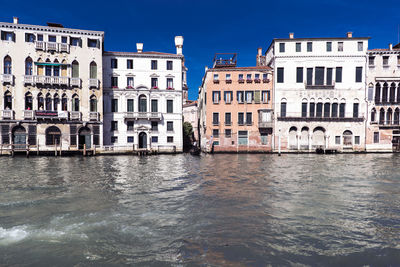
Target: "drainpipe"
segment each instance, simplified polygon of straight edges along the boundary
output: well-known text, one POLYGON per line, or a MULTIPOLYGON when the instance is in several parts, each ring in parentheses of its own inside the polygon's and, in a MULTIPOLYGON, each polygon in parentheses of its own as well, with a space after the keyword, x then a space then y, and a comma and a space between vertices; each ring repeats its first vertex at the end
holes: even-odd
POLYGON ((278 138, 278 155, 281 156, 281 129, 279 129, 278 138))

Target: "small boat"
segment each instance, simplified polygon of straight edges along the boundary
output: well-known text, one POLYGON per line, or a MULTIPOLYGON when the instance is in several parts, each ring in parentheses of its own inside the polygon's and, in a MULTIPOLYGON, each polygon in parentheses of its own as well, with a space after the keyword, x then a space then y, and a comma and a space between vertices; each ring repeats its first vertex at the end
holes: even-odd
POLYGON ((200 155, 201 151, 197 146, 193 146, 190 150, 191 151, 189 151, 191 155, 195 155, 196 156, 200 155))
POLYGON ((316 153, 319 154, 324 154, 325 152, 323 148, 319 147, 317 148, 316 149, 316 153))

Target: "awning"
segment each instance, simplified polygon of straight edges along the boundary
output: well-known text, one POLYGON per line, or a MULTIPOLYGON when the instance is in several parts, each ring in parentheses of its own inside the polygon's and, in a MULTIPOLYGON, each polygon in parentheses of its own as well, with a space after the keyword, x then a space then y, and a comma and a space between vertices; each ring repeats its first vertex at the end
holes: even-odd
POLYGON ((41 62, 36 62, 33 64, 37 65, 48 66, 70 66, 70 64, 55 63, 41 62))

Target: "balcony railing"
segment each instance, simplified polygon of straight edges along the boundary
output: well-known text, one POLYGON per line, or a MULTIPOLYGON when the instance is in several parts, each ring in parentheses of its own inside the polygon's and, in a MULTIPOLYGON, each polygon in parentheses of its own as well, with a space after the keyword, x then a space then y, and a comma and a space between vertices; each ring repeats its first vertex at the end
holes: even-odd
POLYGON ((81 79, 79 78, 71 78, 70 81, 70 85, 74 87, 81 87, 81 79))
POLYGON ((273 121, 269 121, 263 122, 264 121, 259 121, 259 126, 257 127, 262 128, 273 128, 273 123, 274 125, 273 121))
POLYGON ((59 44, 59 51, 61 52, 65 52, 69 53, 69 48, 70 48, 69 44, 64 43, 60 43, 62 44, 59 44))
POLYGON ((137 120, 141 119, 154 120, 161 120, 162 114, 161 116, 161 112, 126 112, 124 116, 126 120, 127 119, 133 119, 137 120))
POLYGON ((81 118, 81 112, 77 111, 71 111, 70 114, 70 120, 79 120, 80 122, 81 118))
POLYGON ((27 84, 34 84, 34 76, 32 75, 25 75, 24 78, 24 83, 27 84))
POLYGON ((12 110, 3 110, 2 113, 2 119, 6 119, 13 120, 14 118, 14 111, 12 110))
POLYGON ((273 123, 274 125, 273 118, 273 114, 272 110, 259 110, 258 119, 259 122, 258 125, 259 128, 273 128, 273 123))
POLYGON ((39 50, 45 50, 45 42, 43 41, 36 41, 35 44, 35 48, 39 50))
MULTIPOLYGON (((379 124, 377 125, 384 126, 398 126, 400 125, 400 121, 398 120, 381 120, 377 122, 379 124)), ((373 123, 377 123, 375 122, 370 122, 373 123)))
MULTIPOLYGON (((41 84, 60 85, 69 86, 69 77, 55 76, 33 76, 34 83, 41 84)), ((26 77, 28 77, 27 75, 26 77)))
POLYGON ((65 52, 69 53, 70 49, 70 45, 66 43, 48 42, 40 41, 36 41, 35 43, 35 47, 37 50, 50 51, 61 52, 65 52))
POLYGON ((89 120, 92 121, 99 121, 99 112, 89 112, 89 120))
POLYGON ((89 79, 89 87, 96 88, 100 87, 99 86, 99 80, 97 79, 89 79))
POLYGON ((303 83, 305 84, 305 88, 308 89, 323 89, 325 90, 330 89, 334 89, 335 85, 335 84, 333 81, 329 84, 325 82, 324 84, 308 84, 307 82, 303 83))
POLYGON ((57 51, 58 45, 56 42, 47 42, 47 50, 50 51, 57 51))
POLYGON ((13 84, 13 75, 11 74, 2 74, 2 82, 5 83, 13 84))
POLYGON ((277 117, 278 121, 299 121, 312 122, 316 121, 321 122, 363 122, 365 118, 363 113, 361 113, 356 117, 345 117, 339 116, 335 117, 329 116, 324 116, 324 114, 319 115, 315 114, 315 116, 310 116, 307 114, 308 115, 303 117, 301 113, 287 113, 283 116, 282 117, 281 113, 277 112, 277 117))
POLYGON ((23 115, 25 120, 34 120, 35 118, 35 112, 32 110, 24 110, 24 111, 23 115))
MULTIPOLYGON (((60 111, 42 110, 36 110, 35 113, 35 118, 38 119, 63 119, 67 120, 69 115, 68 111, 60 111)), ((27 113, 30 111, 24 111, 24 116, 29 114, 27 113)))

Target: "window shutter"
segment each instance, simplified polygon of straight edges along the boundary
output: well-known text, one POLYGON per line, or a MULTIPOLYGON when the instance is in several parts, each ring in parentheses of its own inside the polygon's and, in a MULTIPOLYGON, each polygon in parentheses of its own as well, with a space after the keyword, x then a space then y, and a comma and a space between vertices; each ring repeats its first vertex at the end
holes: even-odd
POLYGON ((1 31, 1 40, 5 40, 5 35, 4 31, 1 31))
POLYGON ((79 46, 82 47, 82 38, 80 38, 79 41, 79 46))
POLYGON ((12 33, 12 41, 15 42, 16 40, 16 34, 14 33, 12 33))
POLYGON ((36 145, 36 137, 37 129, 36 125, 29 125, 28 128, 28 144, 32 145, 36 145))
POLYGON ((28 33, 25 33, 25 42, 28 42, 29 41, 29 37, 28 33))
POLYGON ((219 101, 221 101, 221 93, 219 91, 218 94, 219 101))
POLYGON ((100 40, 97 40, 96 42, 96 46, 99 50, 100 48, 100 40))
POLYGON ((254 99, 255 103, 260 103, 260 92, 258 89, 256 92, 255 90, 255 95, 254 99))

